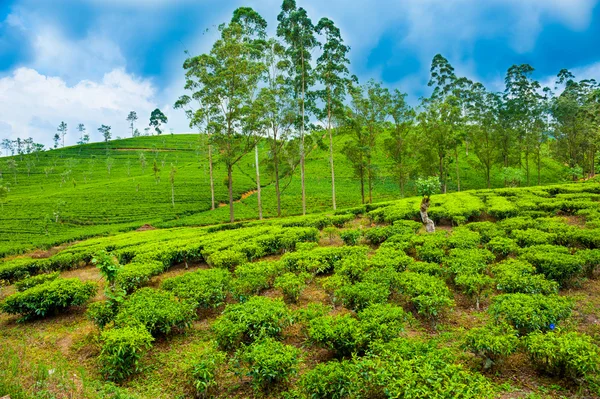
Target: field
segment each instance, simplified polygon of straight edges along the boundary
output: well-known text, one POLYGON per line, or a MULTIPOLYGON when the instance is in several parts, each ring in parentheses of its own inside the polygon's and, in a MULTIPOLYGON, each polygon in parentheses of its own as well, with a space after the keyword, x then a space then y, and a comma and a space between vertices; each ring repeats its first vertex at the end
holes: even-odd
MULTIPOLYGON (((201 136, 188 134, 133 138, 85 145, 0 159, 0 184, 10 184, 10 192, 3 202, 0 214, 0 256, 53 246, 99 235, 133 230, 145 224, 158 227, 195 226, 209 225, 228 221, 228 208, 222 207, 210 212, 210 195, 206 146, 200 142, 201 136), (171 203, 171 189, 169 178, 171 163, 177 168, 174 185, 175 207, 171 203), (9 168, 9 160, 16 161, 16 169, 9 168), (153 168, 155 162, 159 171, 155 174, 153 168)), ((328 152, 316 146, 311 149, 307 159, 307 213, 331 210, 331 191, 328 152)), ((249 154, 234 169, 234 197, 240 201, 235 204, 236 220, 257 219, 256 188, 253 155, 249 154)), ((339 209, 361 204, 359 184, 345 156, 339 151, 347 137, 338 136, 335 144, 336 184, 339 209)), ((376 153, 377 177, 374 183, 373 202, 399 199, 399 190, 389 171, 389 161, 380 147, 376 153)), ((284 216, 301 214, 299 171, 292 175, 282 177, 282 212, 284 216)), ((268 168, 269 162, 267 149, 264 142, 260 149, 264 217, 275 217, 276 201, 273 180, 268 168)), ((477 162, 472 152, 461 159, 460 169, 462 189, 485 188, 484 176, 472 166, 477 162)), ((550 158, 544 158, 542 184, 557 183, 569 177, 564 173, 565 167, 550 158)), ((216 155, 215 186, 217 204, 225 205, 227 201, 226 172, 216 155)), ((501 188, 504 182, 497 176, 492 185, 501 188)), ((414 193, 413 185, 409 182, 408 193, 414 193)), ((378 142, 380 146, 386 136, 382 136, 378 142)))
MULTIPOLYGON (((600 396, 600 186, 597 182, 471 191, 433 196, 429 213, 438 229, 427 235, 418 219, 420 197, 396 199, 392 182, 379 181, 376 204, 359 205, 350 183, 339 191, 345 207, 337 212, 200 227, 173 226, 203 224, 200 194, 194 184, 179 188, 181 205, 171 211, 166 187, 147 174, 135 177, 147 191, 129 203, 105 202, 106 225, 113 234, 4 258, 0 266, 0 279, 5 280, 0 321, 0 394, 15 398, 182 398, 186 397, 351 398, 588 398, 600 396), (153 202, 158 220, 138 219, 134 210, 153 202), (115 233, 147 222, 166 228, 115 233)), ((99 188, 105 181, 53 189, 54 196, 40 197, 40 204, 99 188)), ((196 185, 205 184, 192 150, 178 152, 181 173, 196 177, 196 185)), ((311 211, 328 208, 326 180, 313 177, 311 211)), ((112 171, 113 196, 120 198, 117 188, 130 191, 134 177, 127 176, 122 165, 112 171)), ((5 205, 16 215, 18 195, 35 196, 33 183, 5 205)), ((238 194, 252 190, 252 177, 239 175, 238 194)), ((239 214, 251 216, 252 197, 236 204, 239 214)), ((315 171, 323 160, 314 154, 309 164, 315 171)), ((297 213, 297 205, 286 199, 287 214, 297 213)), ((75 208, 67 218, 76 220, 75 208)))

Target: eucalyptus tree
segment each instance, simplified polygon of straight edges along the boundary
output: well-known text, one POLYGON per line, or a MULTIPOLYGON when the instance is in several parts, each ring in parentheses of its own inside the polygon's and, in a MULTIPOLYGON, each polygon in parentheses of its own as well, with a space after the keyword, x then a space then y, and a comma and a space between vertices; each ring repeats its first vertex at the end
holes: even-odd
POLYGON ((89 135, 86 134, 86 129, 84 124, 83 123, 79 123, 77 127, 77 129, 80 135, 79 139, 77 142, 78 145, 87 144, 85 143, 89 142, 89 135))
POLYGON ((500 147, 497 142, 498 133, 501 128, 500 111, 502 104, 502 98, 499 94, 488 92, 483 85, 479 83, 475 83, 472 88, 471 99, 469 110, 469 128, 475 155, 484 174, 487 188, 491 188, 491 171, 493 166, 500 154, 500 147))
POLYGON ((175 176, 177 171, 176 167, 172 164, 171 165, 170 174, 169 179, 171 187, 172 206, 174 209, 175 205, 175 197, 174 192, 175 176))
POLYGON ((368 189, 369 203, 372 203, 372 188, 377 166, 373 164, 373 152, 376 148, 377 138, 385 129, 385 123, 389 113, 389 105, 391 101, 391 96, 387 88, 382 87, 380 83, 371 80, 364 85, 352 87, 350 91, 351 99, 351 107, 347 116, 350 124, 351 138, 346 144, 343 151, 348 159, 353 165, 356 175, 360 178, 361 186, 361 195, 363 203, 365 203, 365 177, 368 189))
POLYGON ((126 119, 126 121, 130 123, 131 133, 132 131, 132 137, 134 137, 134 127, 135 123, 138 119, 138 117, 136 111, 130 111, 126 119))
POLYGON ((384 144, 385 151, 392 162, 391 167, 391 171, 397 180, 401 196, 404 197, 405 191, 405 185, 409 178, 410 174, 410 165, 414 159, 413 152, 414 148, 411 144, 412 135, 416 116, 414 109, 406 102, 406 94, 396 89, 390 96, 389 113, 393 121, 393 127, 390 134, 390 137, 385 139, 384 144))
POLYGON ((102 135, 102 136, 104 139, 105 143, 108 143, 109 139, 110 141, 112 136, 111 130, 111 126, 105 125, 101 125, 101 127, 97 129, 102 135))
POLYGON ((540 117, 541 85, 530 77, 535 69, 528 64, 512 65, 508 70, 505 79, 505 101, 509 112, 511 127, 515 130, 517 140, 519 144, 519 164, 521 164, 521 154, 524 154, 525 160, 526 184, 530 185, 530 169, 529 165, 530 157, 535 147, 535 141, 539 137, 538 133, 540 128, 538 121, 540 117))
POLYGON ((63 121, 62 121, 57 129, 58 133, 62 140, 62 145, 63 149, 65 145, 65 137, 67 133, 68 128, 66 123, 63 121))
POLYGON ((54 149, 57 149, 60 141, 60 135, 57 133, 55 133, 53 137, 54 149))
POLYGON ((311 64, 312 52, 319 44, 314 33, 314 26, 305 9, 296 6, 296 0, 284 0, 278 18, 277 34, 287 45, 286 51, 291 59, 290 68, 299 109, 299 117, 297 123, 299 129, 300 141, 299 151, 300 157, 302 200, 303 214, 306 214, 305 166, 305 153, 304 138, 305 134, 307 90, 315 82, 311 64))
POLYGON ((315 112, 320 119, 326 121, 326 126, 329 138, 329 157, 331 172, 332 196, 332 206, 335 211, 336 207, 335 173, 333 152, 334 154, 333 142, 332 123, 335 116, 341 113, 347 90, 346 90, 351 81, 348 66, 350 63, 348 56, 350 48, 344 44, 339 28, 335 26, 334 22, 327 18, 321 18, 315 28, 316 33, 324 37, 323 50, 321 55, 317 60, 315 71, 316 80, 324 86, 315 93, 324 105, 322 109, 315 112))
POLYGON ((8 156, 10 151, 11 155, 14 155, 14 150, 13 141, 9 139, 3 139, 1 143, 2 148, 6 151, 6 155, 8 156))
POLYGON ((151 112, 151 114, 149 122, 149 126, 153 127, 157 134, 158 135, 162 134, 162 124, 166 124, 168 122, 168 118, 166 116, 160 109, 157 108, 151 112))

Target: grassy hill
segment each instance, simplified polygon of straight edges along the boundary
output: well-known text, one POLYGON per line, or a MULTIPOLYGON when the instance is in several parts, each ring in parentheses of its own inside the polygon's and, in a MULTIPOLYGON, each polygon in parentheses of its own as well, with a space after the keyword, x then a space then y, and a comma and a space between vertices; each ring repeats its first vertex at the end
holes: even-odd
POLYGON ((14 398, 175 398, 210 396, 226 398, 335 397, 376 397, 503 398, 583 398, 600 396, 600 183, 591 182, 527 188, 480 190, 432 196, 430 212, 438 231, 428 235, 418 220, 419 198, 414 197, 356 207, 336 212, 204 227, 176 227, 123 233, 89 239, 47 251, 0 260, 0 279, 9 282, 0 295, 0 394, 14 398), (114 285, 128 292, 125 298, 109 308, 105 281, 91 259, 121 263, 114 285))
MULTIPOLYGON (((0 212, 0 255, 21 252, 38 247, 47 247, 65 242, 114 232, 131 230, 146 224, 161 227, 219 224, 228 220, 227 208, 210 211, 210 196, 206 148, 199 142, 199 135, 182 134, 114 140, 108 143, 97 143, 8 158, 0 158, 1 182, 10 184, 10 192, 0 212), (171 163, 176 166, 175 191, 176 205, 172 208, 169 175, 171 163), (15 170, 9 168, 7 162, 12 158, 18 163, 15 170), (154 161, 160 170, 156 180, 153 170, 154 161), (142 152, 145 158, 145 168, 139 160, 142 152)), ((328 153, 317 147, 310 152, 306 165, 307 209, 309 213, 331 209, 331 195, 328 153)), ((255 187, 254 159, 251 153, 239 163, 234 173, 234 196, 238 199, 245 197, 235 205, 236 218, 242 220, 257 218, 256 196, 251 194, 255 187)), ((361 204, 359 185, 347 160, 339 151, 346 137, 338 137, 335 144, 336 182, 339 208, 352 207, 361 204)), ((374 186, 374 203, 399 198, 399 191, 389 172, 384 150, 378 149, 374 163, 378 165, 378 176, 374 186)), ((299 173, 283 178, 282 206, 283 216, 301 214, 299 173)), ((264 215, 268 217, 275 216, 275 191, 268 170, 268 150, 260 147, 264 215)), ((460 165, 463 189, 483 188, 485 184, 482 174, 474 167, 476 161, 472 153, 462 158, 460 165)), ((226 172, 217 157, 215 176, 216 201, 221 204, 227 203, 226 172)), ((563 179, 563 167, 546 157, 544 164, 542 184, 555 183, 563 179)), ((498 188, 504 182, 496 175, 492 183, 498 188)))

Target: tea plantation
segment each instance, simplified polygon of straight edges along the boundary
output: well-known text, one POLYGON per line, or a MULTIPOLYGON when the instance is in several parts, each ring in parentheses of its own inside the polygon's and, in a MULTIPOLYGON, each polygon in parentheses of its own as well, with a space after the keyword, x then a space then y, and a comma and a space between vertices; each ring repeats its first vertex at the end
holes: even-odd
POLYGON ((128 232, 83 240, 47 251, 7 257, 0 261, 0 279, 5 282, 0 295, 0 394, 16 398, 185 398, 189 397, 336 398, 585 398, 600 397, 600 184, 591 182, 526 188, 479 190, 432 196, 429 214, 438 227, 435 233, 425 233, 419 218, 420 199, 415 197, 349 208, 330 213, 203 227, 175 227, 128 232))

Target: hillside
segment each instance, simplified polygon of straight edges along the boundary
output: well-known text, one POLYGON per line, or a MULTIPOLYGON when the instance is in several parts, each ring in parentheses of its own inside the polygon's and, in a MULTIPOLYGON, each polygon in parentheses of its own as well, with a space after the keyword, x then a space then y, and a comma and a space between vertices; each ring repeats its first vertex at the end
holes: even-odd
POLYGON ((600 279, 600 184, 592 182, 539 187, 472 191, 432 196, 430 212, 438 231, 427 235, 418 219, 420 199, 415 197, 352 208, 338 212, 208 227, 184 227, 136 231, 85 240, 48 251, 41 251, 0 261, 0 279, 9 282, 0 295, 0 392, 18 398, 171 398, 198 397, 328 398, 416 397, 463 398, 584 398, 600 396, 600 279))
MULTIPOLYGON (((150 224, 156 227, 209 225, 228 221, 228 212, 226 208, 210 211, 210 196, 206 147, 199 141, 200 135, 183 134, 132 138, 65 148, 27 155, 0 158, 0 173, 3 184, 10 184, 10 190, 0 213, 0 256, 104 234, 135 229, 145 224, 150 224), (174 185, 175 195, 175 208, 171 204, 171 189, 169 179, 171 163, 177 168, 174 185), (15 159, 16 169, 10 169, 8 161, 15 159), (153 167, 155 161, 160 170, 155 178, 153 167), (140 154, 144 154, 145 168, 140 160, 140 154)), ((320 212, 331 209, 330 171, 327 151, 315 146, 307 157, 307 213, 320 212)), ((234 197, 242 200, 235 204, 236 220, 257 219, 256 196, 251 193, 255 190, 254 160, 251 153, 240 162, 234 172, 234 197)), ((348 161, 340 151, 346 138, 342 136, 336 138, 335 148, 336 180, 338 208, 352 207, 361 204, 359 184, 348 161)), ((381 146, 385 138, 380 136, 374 162, 377 166, 377 178, 374 183, 373 202, 399 199, 399 190, 389 171, 389 163, 381 146)), ((284 216, 301 214, 299 173, 282 178, 282 210, 284 216)), ((263 145, 260 149, 264 213, 266 217, 275 216, 275 195, 269 168, 268 151, 263 145)), ((484 178, 476 168, 477 161, 472 153, 461 158, 460 171, 463 190, 485 187, 484 178)), ((564 167, 547 157, 544 162, 542 184, 555 183, 564 180, 564 167)), ((227 203, 227 191, 224 181, 226 173, 217 156, 215 175, 216 202, 222 204, 227 203)), ((496 172, 493 181, 493 187, 501 187, 503 182, 496 172)), ((409 182, 408 193, 413 189, 409 182)))

